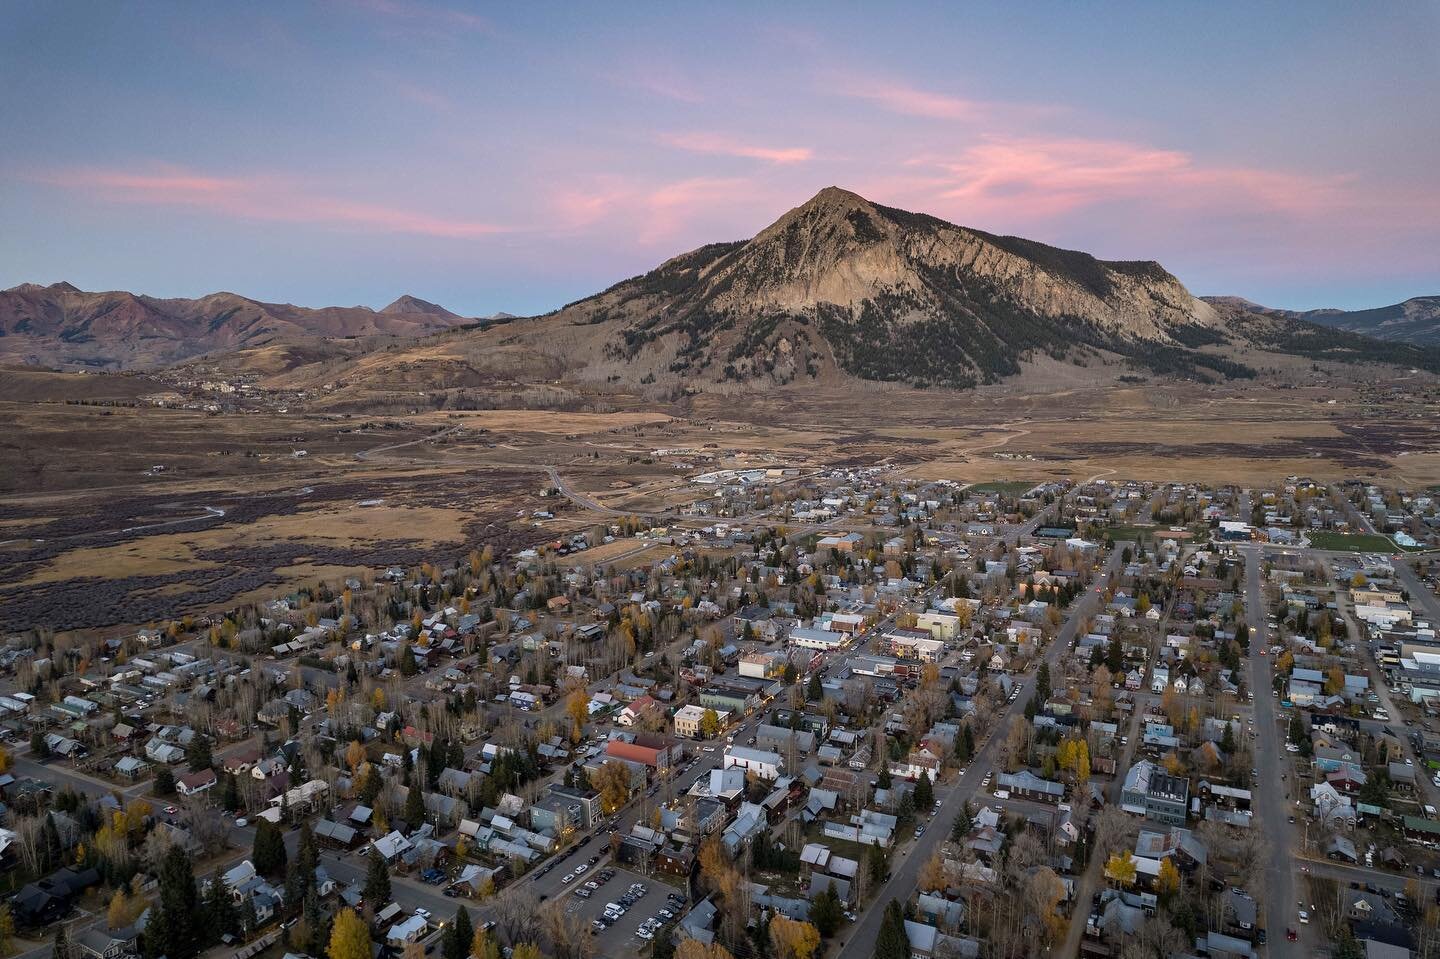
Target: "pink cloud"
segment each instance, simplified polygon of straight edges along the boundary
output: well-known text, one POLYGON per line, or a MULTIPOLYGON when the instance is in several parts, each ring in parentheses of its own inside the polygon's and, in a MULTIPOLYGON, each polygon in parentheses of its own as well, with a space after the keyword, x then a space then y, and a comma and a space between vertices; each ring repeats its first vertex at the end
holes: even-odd
POLYGON ((1210 209, 1246 207, 1276 213, 1309 215, 1331 210, 1345 202, 1345 178, 1222 164, 1207 165, 1185 152, 1129 142, 1098 139, 988 136, 950 159, 922 158, 913 165, 934 167, 948 182, 937 195, 974 215, 993 213, 1008 218, 1041 219, 1063 215, 1082 208, 1115 201, 1142 201, 1157 209, 1199 208, 1210 209))
POLYGON ((763 160, 780 164, 791 164, 804 162, 813 158, 813 152, 810 148, 798 147, 777 148, 745 143, 722 134, 698 132, 700 133, 662 134, 659 138, 662 142, 676 148, 692 152, 763 160))
POLYGON ((984 102, 923 90, 903 83, 881 80, 856 80, 841 84, 840 91, 846 95, 874 103, 889 111, 905 115, 936 119, 967 120, 978 118, 987 110, 984 102))
MULTIPOLYGON (((735 229, 754 229, 779 213, 781 198, 747 178, 695 177, 657 183, 614 175, 594 177, 588 184, 551 193, 547 205, 560 232, 585 232, 603 229, 606 234, 633 237, 639 244, 648 247, 696 244, 735 235, 735 229)), ((668 249, 660 252, 673 253, 680 249, 668 249)))
POLYGON ((505 232, 507 228, 486 222, 440 217, 368 202, 316 194, 282 178, 206 176, 174 167, 152 172, 93 169, 77 169, 36 176, 35 180, 69 190, 86 193, 107 202, 186 208, 238 219, 310 224, 331 227, 352 227, 380 232, 412 234, 451 239, 467 239, 505 232))

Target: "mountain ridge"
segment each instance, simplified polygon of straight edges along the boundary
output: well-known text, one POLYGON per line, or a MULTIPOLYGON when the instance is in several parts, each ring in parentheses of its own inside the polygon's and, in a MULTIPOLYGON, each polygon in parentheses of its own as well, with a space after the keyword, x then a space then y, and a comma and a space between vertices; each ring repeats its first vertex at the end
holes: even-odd
POLYGON ((425 336, 469 321, 441 307, 405 294, 380 312, 364 306, 312 308, 266 302, 223 290, 195 298, 164 298, 122 291, 86 292, 63 280, 47 286, 28 282, 0 292, 0 359, 50 366, 113 369, 154 369, 218 350, 234 350, 290 340, 320 337, 425 336))
POLYGON ((1273 314, 1367 336, 1384 341, 1431 347, 1440 346, 1440 294, 1414 296, 1398 303, 1379 307, 1356 310, 1325 308, 1300 311, 1265 306, 1241 297, 1229 296, 1209 296, 1201 298, 1213 304, 1223 304, 1257 314, 1273 314))

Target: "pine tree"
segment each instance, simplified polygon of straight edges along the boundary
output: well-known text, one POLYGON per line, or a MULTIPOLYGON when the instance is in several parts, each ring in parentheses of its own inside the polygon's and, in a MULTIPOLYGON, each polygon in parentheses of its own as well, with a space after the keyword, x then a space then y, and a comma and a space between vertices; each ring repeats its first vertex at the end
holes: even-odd
POLYGON ((425 809, 420 787, 418 782, 411 786, 408 791, 403 809, 402 817, 411 830, 418 829, 425 821, 425 809))
POLYGON ((875 942, 874 959, 908 959, 911 955, 910 945, 904 924, 904 912, 898 900, 892 899, 886 906, 880 929, 875 942))
POLYGON ((812 901, 809 916, 810 921, 820 933, 822 937, 829 938, 839 927, 843 914, 843 910, 834 883, 828 883, 823 893, 812 901))
POLYGON ((361 895, 368 906, 378 911, 388 903, 391 897, 391 883, 387 864, 377 851, 372 850, 369 861, 367 875, 361 895))
POLYGON ((928 774, 922 773, 918 779, 914 790, 915 802, 916 807, 921 810, 927 810, 933 805, 934 799, 933 786, 928 774))
POLYGON ((156 796, 173 796, 176 792, 176 786, 173 773, 169 767, 163 766, 156 772, 153 782, 153 788, 156 796))
POLYGON ((240 931, 240 915, 232 897, 232 891, 217 868, 211 879, 205 902, 205 910, 207 941, 212 945, 220 941, 225 934, 234 935, 240 931))
POLYGON ((239 793, 238 784, 234 774, 230 772, 225 772, 221 782, 220 803, 221 807, 232 813, 238 811, 241 807, 241 799, 239 793))
POLYGON ((166 855, 159 872, 159 892, 144 934, 145 955, 151 959, 162 956, 168 959, 193 959, 203 945, 200 927, 203 918, 190 859, 182 847, 174 846, 166 855))
POLYGON ((297 847, 297 855, 295 867, 286 874, 285 897, 287 906, 297 909, 303 905, 307 896, 311 894, 315 887, 315 871, 318 865, 318 852, 312 830, 307 820, 301 827, 297 847))
POLYGON ((970 831, 972 824, 968 813, 962 808, 955 818, 952 824, 951 836, 952 840, 958 843, 963 842, 970 831))
POLYGON ((252 856, 252 862, 258 874, 270 877, 281 875, 285 871, 288 858, 280 829, 267 819, 261 818, 257 824, 252 856))
POLYGON ((210 768, 213 764, 212 750, 209 738, 203 733, 196 733, 191 741, 186 752, 188 766, 191 772, 197 772, 210 768))
POLYGON ((455 920, 446 927, 442 941, 442 959, 466 959, 474 933, 468 912, 462 904, 457 910, 455 920))

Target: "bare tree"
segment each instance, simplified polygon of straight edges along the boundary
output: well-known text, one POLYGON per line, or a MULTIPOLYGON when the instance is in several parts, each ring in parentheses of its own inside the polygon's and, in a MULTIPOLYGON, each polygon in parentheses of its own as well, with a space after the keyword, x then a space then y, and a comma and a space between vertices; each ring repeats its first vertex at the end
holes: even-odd
POLYGON ((511 945, 533 940, 538 923, 537 910, 538 901, 532 892, 511 885, 492 900, 491 905, 498 927, 511 945))

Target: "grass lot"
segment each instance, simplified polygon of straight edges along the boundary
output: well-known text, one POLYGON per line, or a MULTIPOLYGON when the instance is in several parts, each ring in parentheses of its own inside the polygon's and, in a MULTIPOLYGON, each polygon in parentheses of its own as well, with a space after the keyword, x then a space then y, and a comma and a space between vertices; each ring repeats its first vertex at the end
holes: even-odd
POLYGON ((1037 483, 1029 481, 994 481, 971 485, 969 489, 982 493, 998 493, 1006 496, 1017 497, 1022 495, 1035 487, 1037 483))
POLYGON ((1389 553, 1397 551, 1397 547, 1388 537, 1378 534, 1344 533, 1332 531, 1313 531, 1306 534, 1313 548, 1342 551, 1389 553))

